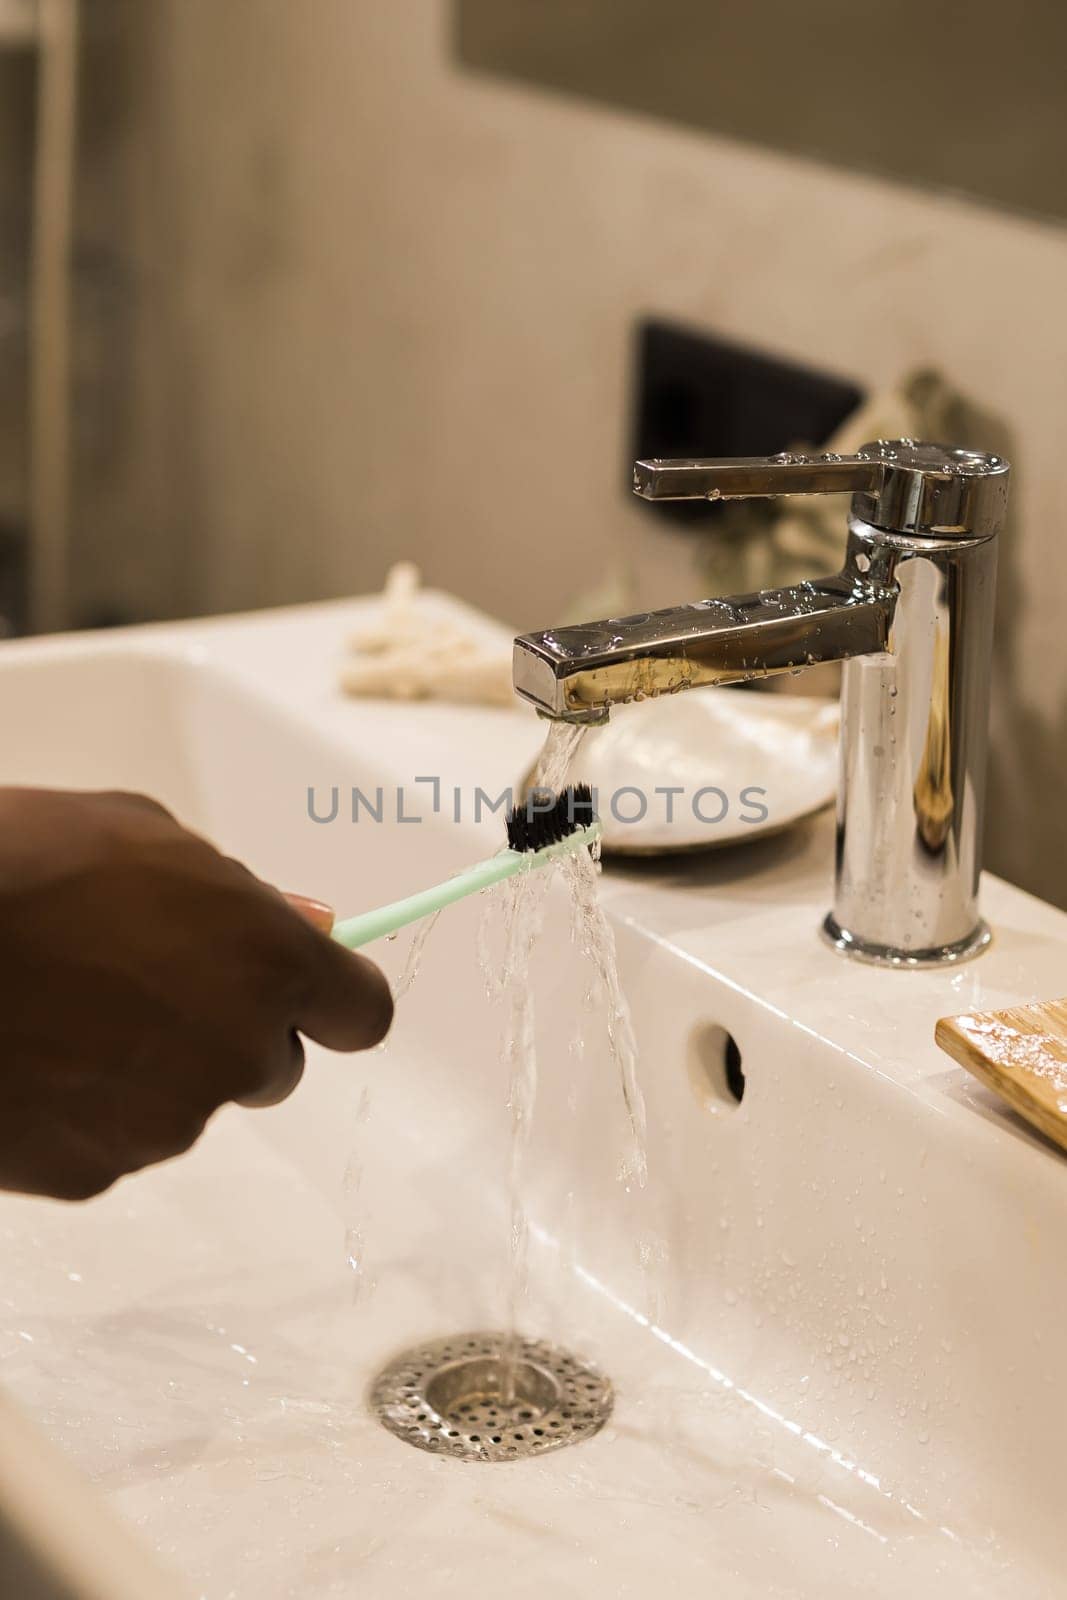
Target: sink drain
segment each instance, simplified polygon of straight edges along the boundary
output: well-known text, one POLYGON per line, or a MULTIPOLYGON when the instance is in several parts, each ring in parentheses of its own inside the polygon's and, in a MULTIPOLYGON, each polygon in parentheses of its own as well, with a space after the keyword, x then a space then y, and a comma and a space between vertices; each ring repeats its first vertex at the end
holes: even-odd
POLYGON ((613 1394, 610 1381, 566 1352, 541 1341, 519 1339, 513 1348, 513 1376, 510 1396, 504 1393, 508 1339, 500 1333, 474 1333, 439 1340, 410 1349, 390 1363, 373 1382, 369 1398, 370 1409, 388 1430, 418 1448, 472 1462, 513 1460, 561 1448, 595 1435, 612 1412, 613 1394))

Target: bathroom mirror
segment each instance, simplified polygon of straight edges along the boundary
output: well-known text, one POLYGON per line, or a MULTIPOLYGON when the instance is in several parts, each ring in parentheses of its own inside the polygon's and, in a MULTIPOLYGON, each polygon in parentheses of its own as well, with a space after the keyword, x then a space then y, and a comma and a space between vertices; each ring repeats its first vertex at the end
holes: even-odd
POLYGON ((1067 55, 1067 7, 1048 0, 931 5, 928 0, 894 0, 890 6, 858 6, 851 0, 772 0, 744 6, 723 0, 455 0, 454 43, 461 64, 685 125, 702 131, 974 198, 1035 215, 1067 219, 1063 63, 1067 55))

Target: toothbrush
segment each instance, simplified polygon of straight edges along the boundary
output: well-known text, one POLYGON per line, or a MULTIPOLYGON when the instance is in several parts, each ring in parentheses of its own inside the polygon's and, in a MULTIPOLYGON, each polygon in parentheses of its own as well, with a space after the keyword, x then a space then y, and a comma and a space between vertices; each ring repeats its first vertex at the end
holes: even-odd
POLYGON ((408 897, 335 923, 331 937, 353 950, 434 913, 463 898, 501 882, 519 872, 532 870, 598 841, 602 826, 594 814, 590 787, 582 784, 562 790, 549 808, 536 810, 527 805, 512 808, 506 819, 508 848, 436 885, 408 897))

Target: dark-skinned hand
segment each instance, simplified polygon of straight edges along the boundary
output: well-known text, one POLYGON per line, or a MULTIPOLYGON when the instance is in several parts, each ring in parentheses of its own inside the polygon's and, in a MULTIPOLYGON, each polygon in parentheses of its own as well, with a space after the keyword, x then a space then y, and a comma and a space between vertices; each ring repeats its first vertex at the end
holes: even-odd
POLYGON ((301 1033, 333 1050, 356 1051, 379 1043, 389 1028, 393 1008, 387 981, 375 965, 329 940, 330 913, 313 902, 292 902, 178 823, 160 804, 139 795, 0 788, 0 1188, 75 1200, 103 1191, 122 1175, 183 1152, 195 1142, 215 1109, 232 1100, 248 1105, 272 1105, 294 1090, 304 1069, 301 1033))

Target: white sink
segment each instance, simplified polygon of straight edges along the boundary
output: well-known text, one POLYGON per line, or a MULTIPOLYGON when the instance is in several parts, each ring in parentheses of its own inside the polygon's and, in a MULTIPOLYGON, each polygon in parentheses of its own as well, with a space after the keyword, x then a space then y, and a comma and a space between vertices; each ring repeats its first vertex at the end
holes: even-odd
MULTIPOLYGON (((273 1112, 224 1111, 191 1156, 126 1181, 87 1206, 0 1197, 0 1381, 182 1579, 207 1600, 470 1594, 646 1597, 667 1583, 676 1596, 1051 1595, 1063 1584, 1058 1506, 1067 1165, 933 1047, 936 1017, 1062 993, 1067 965, 1067 917, 993 879, 983 893, 997 942, 979 961, 953 972, 888 973, 846 963, 816 939, 831 872, 829 820, 745 850, 604 874, 637 1032, 649 1121, 649 1187, 630 1193, 615 1178, 625 1130, 621 1103, 560 892, 536 960, 541 1084, 526 1171, 534 1255, 523 1327, 594 1360, 615 1384, 615 1415, 596 1439, 528 1461, 470 1466, 411 1449, 367 1414, 364 1390, 381 1365, 411 1342, 503 1324, 506 1290, 508 1116, 498 1013, 487 1004, 474 950, 478 905, 448 911, 384 1050, 348 1059, 313 1050, 302 1089, 273 1112), (725 1088, 724 1033, 740 1047, 746 1086, 740 1107, 725 1088), (358 1279, 345 1262, 361 1235, 366 1266, 358 1279)), ((500 790, 528 766, 541 730, 525 713, 348 702, 333 692, 334 663, 359 605, 4 647, 0 653, 1 781, 145 788, 280 885, 326 897, 347 913, 408 890, 496 846, 500 821, 451 823, 451 785, 500 790), (349 787, 428 796, 412 779, 440 775, 444 815, 415 826, 344 821, 349 787), (306 789, 342 789, 342 818, 323 826, 307 817, 306 789)), ((406 938, 377 952, 396 974, 406 938)))

